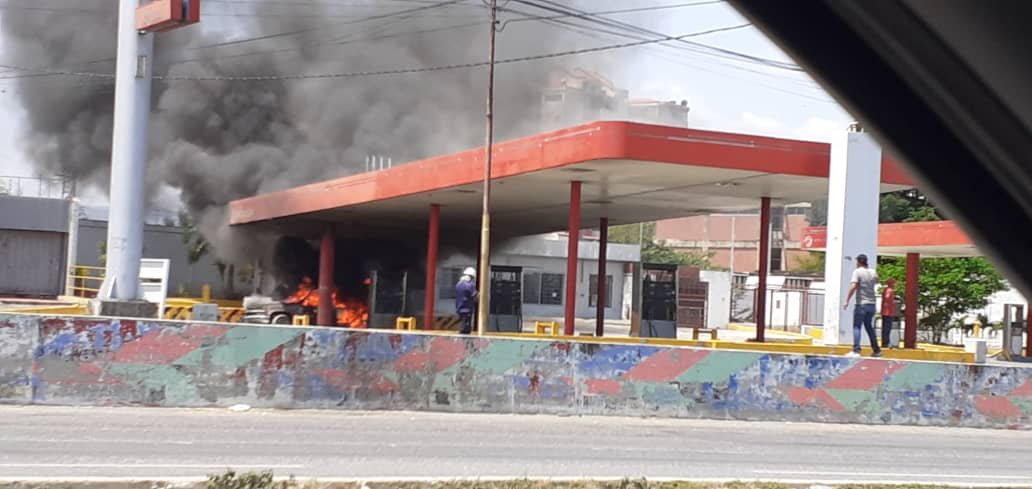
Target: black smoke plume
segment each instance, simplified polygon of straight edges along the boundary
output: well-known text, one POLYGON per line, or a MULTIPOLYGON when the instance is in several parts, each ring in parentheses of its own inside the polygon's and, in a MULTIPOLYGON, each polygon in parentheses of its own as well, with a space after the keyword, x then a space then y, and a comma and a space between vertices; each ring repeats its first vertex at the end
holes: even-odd
MULTIPOLYGON (((149 139, 148 196, 167 186, 180 192, 182 202, 221 259, 242 264, 270 254, 274 240, 243 239, 225 224, 225 205, 233 199, 362 171, 367 154, 388 155, 397 163, 478 146, 483 143, 486 68, 382 76, 253 82, 225 81, 154 81, 149 139)), ((205 0, 203 23, 172 33, 157 35, 155 74, 194 77, 276 74, 325 74, 428 67, 484 61, 487 53, 487 12, 481 1, 435 2, 428 0, 387 0, 235 1, 205 0)), ((105 79, 12 71, 0 74, 13 84, 25 113, 23 150, 41 172, 73 176, 83 184, 106 188, 109 176, 113 97, 113 82, 105 79)), ((10 0, 8 4, 34 7, 2 11, 3 56, 7 65, 39 69, 112 74, 116 42, 115 0, 10 0)), ((614 66, 614 53, 590 58, 578 57, 503 65, 497 71, 496 135, 500 140, 543 130, 539 103, 550 73, 568 63, 601 71, 614 66)), ((538 54, 607 43, 539 21, 511 22, 499 35, 498 58, 538 54)), ((595 10, 624 3, 601 0, 569 4, 595 10)), ((508 11, 502 19, 519 17, 508 11)))

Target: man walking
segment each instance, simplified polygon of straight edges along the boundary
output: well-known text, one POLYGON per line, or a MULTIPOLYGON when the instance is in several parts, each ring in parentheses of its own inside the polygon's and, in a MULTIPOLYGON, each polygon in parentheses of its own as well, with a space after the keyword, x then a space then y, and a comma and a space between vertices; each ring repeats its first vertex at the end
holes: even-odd
POLYGON ((896 283, 895 279, 890 278, 886 283, 886 287, 882 289, 881 298, 882 338, 881 347, 886 348, 891 347, 891 333, 895 320, 898 316, 898 309, 896 303, 895 287, 896 283))
POLYGON ((475 281, 476 272, 471 266, 465 269, 456 286, 455 302, 456 312, 463 323, 459 334, 468 335, 472 333, 472 316, 477 302, 478 292, 476 288, 475 281))
POLYGON ((876 305, 876 286, 878 282, 878 277, 876 273, 868 268, 868 259, 866 255, 861 254, 856 257, 856 268, 853 273, 849 290, 843 306, 844 310, 848 310, 850 301, 856 293, 856 304, 853 317, 853 351, 847 356, 858 357, 861 352, 861 324, 866 331, 873 350, 873 357, 880 357, 882 354, 873 325, 876 305))

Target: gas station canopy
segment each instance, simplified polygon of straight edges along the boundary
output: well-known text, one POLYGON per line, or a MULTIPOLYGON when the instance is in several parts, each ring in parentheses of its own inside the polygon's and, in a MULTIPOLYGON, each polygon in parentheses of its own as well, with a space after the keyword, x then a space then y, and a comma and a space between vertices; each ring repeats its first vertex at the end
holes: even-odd
MULTIPOLYGON (((962 257, 973 257, 982 256, 964 232, 951 221, 934 221, 929 222, 895 223, 880 224, 878 230, 878 244, 877 251, 879 256, 904 256, 910 253, 916 253, 923 257, 931 258, 962 257)), ((823 251, 826 245, 826 227, 810 227, 804 229, 801 244, 802 249, 813 251, 823 251)))
MULTIPOLYGON (((567 229, 571 182, 582 181, 581 215, 586 228, 606 217, 611 225, 758 208, 762 196, 785 204, 826 198, 830 144, 622 122, 595 122, 493 145, 492 173, 492 235, 503 237, 552 232, 567 229)), ((281 234, 316 238, 328 223, 348 224, 336 227, 337 236, 389 237, 408 231, 426 229, 430 205, 441 205, 442 229, 479 230, 485 150, 480 148, 409 163, 378 171, 330 180, 235 201, 229 205, 231 225, 259 225, 281 234)), ((883 157, 881 192, 889 192, 914 186, 896 165, 883 157)))

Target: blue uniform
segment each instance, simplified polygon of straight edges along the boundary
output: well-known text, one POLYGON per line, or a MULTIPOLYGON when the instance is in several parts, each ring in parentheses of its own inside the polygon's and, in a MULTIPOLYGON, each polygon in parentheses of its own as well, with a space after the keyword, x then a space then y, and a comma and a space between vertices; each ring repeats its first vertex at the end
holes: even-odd
POLYGON ((455 305, 456 311, 462 321, 462 328, 460 332, 463 334, 470 334, 472 330, 472 315, 476 305, 477 291, 475 286, 472 280, 461 280, 456 284, 455 305))
POLYGON ((471 313, 476 305, 475 299, 477 294, 476 288, 472 281, 459 281, 456 286, 455 308, 458 313, 471 313))

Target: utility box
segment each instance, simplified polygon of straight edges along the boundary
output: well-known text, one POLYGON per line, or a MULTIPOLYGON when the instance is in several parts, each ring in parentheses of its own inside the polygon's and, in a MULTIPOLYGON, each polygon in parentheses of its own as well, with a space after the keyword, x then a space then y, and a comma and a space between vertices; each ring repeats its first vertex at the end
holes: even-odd
POLYGON ((640 337, 677 338, 678 306, 678 286, 677 273, 678 267, 674 265, 642 264, 642 285, 640 337))
POLYGON ((487 332, 518 333, 522 332, 522 267, 506 266, 492 266, 490 280, 490 312, 487 332))
POLYGON ((218 321, 219 317, 218 304, 194 304, 191 308, 191 319, 195 321, 204 321, 213 322, 218 321))

